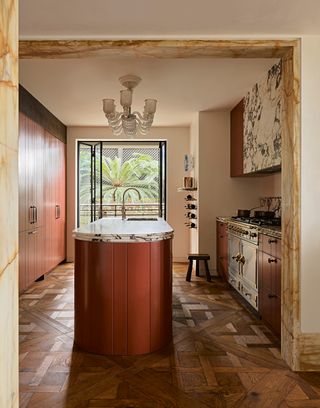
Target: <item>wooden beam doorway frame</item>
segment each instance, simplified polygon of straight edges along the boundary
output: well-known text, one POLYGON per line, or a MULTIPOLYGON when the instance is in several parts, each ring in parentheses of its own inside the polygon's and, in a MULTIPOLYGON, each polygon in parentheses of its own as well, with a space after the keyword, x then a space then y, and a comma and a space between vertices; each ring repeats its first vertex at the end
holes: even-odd
POLYGON ((291 39, 287 40, 140 40, 103 41, 99 40, 62 41, 20 41, 20 59, 56 59, 108 57, 157 58, 161 59, 168 58, 282 58, 283 62, 284 94, 284 117, 282 141, 282 278, 282 330, 281 352, 284 359, 293 370, 300 370, 302 366, 300 360, 302 350, 300 350, 301 338, 300 311, 300 195, 301 189, 300 182, 300 141, 301 137, 300 98, 300 39, 291 39))

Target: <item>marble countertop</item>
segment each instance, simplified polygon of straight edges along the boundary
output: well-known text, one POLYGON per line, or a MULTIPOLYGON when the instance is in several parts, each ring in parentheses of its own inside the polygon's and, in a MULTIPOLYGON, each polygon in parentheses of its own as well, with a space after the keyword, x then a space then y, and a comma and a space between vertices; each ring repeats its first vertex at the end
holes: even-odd
POLYGON ((173 238, 173 229, 164 219, 160 218, 154 221, 137 221, 123 220, 118 217, 103 218, 86 225, 78 228, 73 231, 73 236, 75 239, 88 241, 103 242, 140 242, 164 240, 173 238))
POLYGON ((232 220, 232 218, 230 217, 222 216, 218 216, 217 215, 216 220, 220 222, 226 223, 232 220))
POLYGON ((259 229, 259 233, 275 237, 281 239, 281 227, 279 226, 260 226, 259 229))

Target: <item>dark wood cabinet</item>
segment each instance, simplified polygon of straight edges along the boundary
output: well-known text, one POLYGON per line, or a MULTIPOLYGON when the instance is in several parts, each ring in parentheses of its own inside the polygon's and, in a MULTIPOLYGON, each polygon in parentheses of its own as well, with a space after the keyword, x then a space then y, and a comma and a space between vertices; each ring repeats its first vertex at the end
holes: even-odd
POLYGON ((244 99, 242 99, 232 110, 230 114, 230 177, 239 177, 244 176, 243 169, 243 138, 244 126, 243 122, 244 106, 244 99))
POLYGON ((258 263, 258 277, 259 299, 259 311, 263 320, 267 323, 274 332, 274 333, 280 337, 281 333, 281 240, 270 236, 261 234, 259 240, 258 263))
POLYGON ((24 291, 31 283, 52 269, 65 258, 65 144, 49 133, 42 127, 24 114, 20 113, 19 150, 19 238, 20 251, 19 272, 19 288, 20 292, 24 291))
POLYGON ((220 221, 216 221, 216 239, 217 247, 216 245, 217 261, 217 271, 221 277, 228 281, 228 244, 227 227, 227 223, 220 221))
POLYGON ((19 292, 23 292, 28 286, 27 279, 27 236, 26 238, 27 232, 25 231, 19 233, 19 292))

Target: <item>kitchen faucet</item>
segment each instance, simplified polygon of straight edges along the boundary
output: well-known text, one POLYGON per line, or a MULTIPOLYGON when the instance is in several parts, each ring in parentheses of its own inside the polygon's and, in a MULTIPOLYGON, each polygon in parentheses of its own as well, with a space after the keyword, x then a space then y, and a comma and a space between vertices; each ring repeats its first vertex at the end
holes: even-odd
POLYGON ((139 190, 135 189, 137 188, 130 187, 123 192, 122 203, 121 214, 122 212, 122 220, 124 220, 126 219, 126 215, 125 200, 125 195, 129 190, 133 190, 137 192, 139 197, 139 199, 141 199, 141 195, 139 191, 139 190))

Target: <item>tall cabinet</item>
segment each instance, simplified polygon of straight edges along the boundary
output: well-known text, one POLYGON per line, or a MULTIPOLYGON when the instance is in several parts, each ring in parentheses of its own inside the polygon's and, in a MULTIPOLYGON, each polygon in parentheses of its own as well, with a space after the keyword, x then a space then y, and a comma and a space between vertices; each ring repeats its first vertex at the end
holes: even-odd
POLYGON ((30 284, 53 268, 59 263, 65 259, 65 144, 49 133, 41 126, 24 114, 20 112, 19 151, 19 245, 20 249, 19 274, 19 288, 20 292, 24 291, 30 284))

